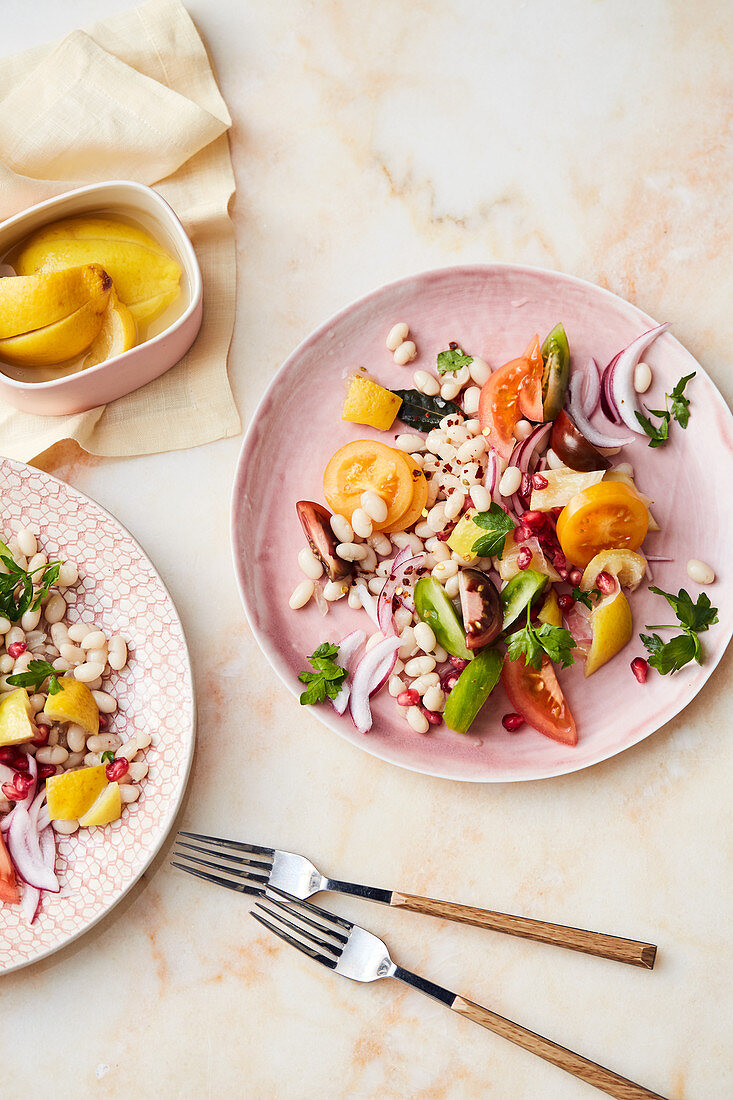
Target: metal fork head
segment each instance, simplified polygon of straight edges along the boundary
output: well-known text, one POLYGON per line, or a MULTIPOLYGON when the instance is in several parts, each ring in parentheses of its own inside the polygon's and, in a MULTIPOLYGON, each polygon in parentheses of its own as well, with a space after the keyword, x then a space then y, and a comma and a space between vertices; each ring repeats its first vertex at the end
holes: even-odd
POLYGON ((256 902, 251 914, 256 920, 288 943, 336 972, 359 982, 369 982, 393 975, 395 968, 385 944, 367 930, 310 903, 289 897, 282 891, 270 885, 265 896, 256 902))
POLYGON ((186 861, 172 864, 204 879, 247 892, 258 893, 269 883, 296 898, 304 899, 327 887, 327 881, 309 860, 297 854, 216 837, 180 831, 176 840, 178 847, 174 854, 177 858, 186 861), (206 868, 206 871, 196 870, 194 866, 206 868), (218 877, 212 878, 211 871, 217 872, 218 877))

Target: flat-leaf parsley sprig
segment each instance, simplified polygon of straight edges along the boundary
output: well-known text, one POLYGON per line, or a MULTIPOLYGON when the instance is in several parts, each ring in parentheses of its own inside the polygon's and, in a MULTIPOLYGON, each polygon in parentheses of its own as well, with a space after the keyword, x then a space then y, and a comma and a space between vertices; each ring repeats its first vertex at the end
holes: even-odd
POLYGON ((672 419, 676 421, 684 431, 687 427, 690 415, 689 407, 691 402, 684 395, 685 386, 696 376, 694 372, 689 375, 682 377, 671 393, 665 394, 665 402, 666 406, 664 410, 652 410, 647 407, 647 411, 653 416, 659 419, 659 424, 653 424, 650 419, 636 411, 635 415, 649 439, 649 447, 656 448, 667 442, 672 419))
POLYGON ((437 370, 440 375, 458 371, 464 366, 469 367, 473 361, 473 357, 465 353, 455 342, 451 342, 449 350, 440 351, 437 357, 437 370))
POLYGON ((36 659, 29 662, 28 668, 25 672, 12 675, 7 677, 7 682, 12 686, 30 688, 35 692, 39 691, 44 681, 48 678, 49 682, 48 694, 55 694, 62 689, 57 676, 57 673, 52 664, 44 660, 36 659))
POLYGON ((707 593, 701 593, 695 603, 686 590, 680 589, 676 596, 655 586, 649 586, 649 591, 664 597, 673 609, 678 620, 677 626, 666 624, 646 626, 647 630, 662 630, 682 628, 682 633, 666 642, 656 633, 650 635, 640 634, 640 639, 650 654, 649 665, 664 675, 677 671, 692 661, 702 664, 702 645, 698 636, 718 622, 718 609, 713 607, 707 593))
POLYGON ((516 527, 515 522, 499 504, 492 503, 488 511, 479 513, 473 516, 473 523, 485 532, 476 541, 472 547, 472 555, 480 557, 487 557, 496 556, 501 559, 506 535, 516 527))
POLYGON ((507 655, 510 661, 514 661, 523 656, 526 664, 537 670, 541 669, 544 656, 547 655, 552 661, 559 662, 564 669, 574 663, 574 657, 571 650, 577 647, 571 633, 567 629, 544 623, 535 629, 530 618, 530 609, 528 605, 526 626, 507 636, 507 655))
POLYGON ((300 705, 309 705, 323 702, 326 698, 335 699, 340 692, 344 680, 347 674, 347 670, 338 665, 335 661, 339 651, 339 645, 326 642, 318 646, 316 650, 307 658, 316 672, 300 672, 298 680, 308 685, 306 689, 300 696, 300 705))
POLYGON ((30 571, 23 569, 14 561, 11 551, 4 542, 0 541, 0 558, 6 571, 0 574, 0 613, 13 622, 18 622, 25 612, 38 610, 51 586, 57 582, 61 565, 60 561, 48 563, 30 571), (40 580, 34 580, 37 573, 41 573, 40 580), (34 585, 39 586, 34 593, 34 585))

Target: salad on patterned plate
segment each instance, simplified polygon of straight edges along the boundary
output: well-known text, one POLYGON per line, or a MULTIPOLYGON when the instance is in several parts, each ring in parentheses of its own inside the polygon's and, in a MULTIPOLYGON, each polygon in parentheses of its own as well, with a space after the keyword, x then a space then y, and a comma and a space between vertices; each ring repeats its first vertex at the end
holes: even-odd
MULTIPOLYGON (((349 381, 342 419, 384 432, 384 440, 355 438, 331 455, 322 477, 325 502, 299 500, 296 510, 307 541, 298 558, 304 577, 289 597, 293 611, 315 599, 325 615, 331 602, 345 598, 355 612, 363 608, 372 622, 370 635, 360 625, 338 641, 326 640, 308 657, 310 668, 301 673, 303 705, 328 702, 365 734, 372 726, 370 696, 386 687, 409 726, 419 735, 442 723, 465 735, 501 679, 513 710, 500 719, 509 732, 525 726, 572 747, 579 736, 557 672, 579 660, 588 678, 625 648, 634 632, 630 596, 651 574, 650 562, 666 560, 642 553, 647 532, 660 530, 651 510, 654 501, 637 486, 631 464, 610 461, 638 436, 645 436, 651 448, 664 447, 670 433, 686 429, 691 412, 687 389, 695 374, 682 377, 666 397, 665 409, 641 408, 640 399, 652 383, 652 370, 641 358, 668 324, 645 331, 601 370, 593 359, 583 366, 573 363, 564 326, 558 323, 543 341, 534 334, 520 356, 494 369, 453 341, 437 355, 436 372, 416 370, 411 389, 385 389, 360 368, 349 381)), ((651 668, 665 676, 704 656, 699 636, 717 621, 717 611, 704 591, 694 600, 683 587, 675 594, 649 586, 673 611, 677 624, 649 627, 638 636, 647 655, 633 657, 630 673, 643 685, 651 668)), ((393 326, 385 342, 396 364, 407 366, 418 354, 405 322, 393 326)), ((686 572, 697 585, 712 584, 716 574, 706 562, 690 560, 686 572)))

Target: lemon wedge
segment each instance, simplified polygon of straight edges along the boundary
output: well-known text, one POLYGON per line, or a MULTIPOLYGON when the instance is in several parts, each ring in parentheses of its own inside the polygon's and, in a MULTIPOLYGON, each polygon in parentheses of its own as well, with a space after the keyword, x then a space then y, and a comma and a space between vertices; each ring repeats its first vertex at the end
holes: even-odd
POLYGON ((105 764, 66 772, 50 777, 46 780, 46 791, 50 820, 77 820, 89 811, 108 784, 105 764))
POLYGON ((136 342, 136 326, 131 311, 119 299, 113 287, 110 296, 110 300, 104 315, 100 332, 90 347, 84 362, 84 367, 87 368, 103 362, 132 348, 136 342))
POLYGON ((122 803, 118 782, 108 784, 100 793, 93 804, 87 812, 79 818, 79 824, 83 827, 102 826, 118 819, 121 815, 122 803))
POLYGON ((592 640, 585 664, 585 677, 590 676, 620 651, 630 641, 633 631, 632 617, 628 601, 623 592, 619 591, 612 596, 600 602, 592 611, 589 620, 592 632, 592 640))
POLYGON ((552 588, 545 599, 538 616, 539 621, 553 626, 562 627, 562 616, 555 591, 552 588))
POLYGON ((23 276, 7 277, 0 280, 0 339, 6 339, 35 331, 56 323, 75 313, 84 305, 100 296, 106 306, 108 291, 108 278, 99 265, 85 265, 60 271, 23 276))
POLYGON ((29 698, 25 689, 19 688, 4 697, 0 703, 0 746, 20 744, 30 740, 36 734, 30 718, 30 705, 29 698))
POLYGON ((43 711, 52 721, 74 723, 80 726, 89 734, 97 734, 99 729, 99 711, 91 691, 85 684, 69 676, 59 679, 60 690, 48 695, 43 711))

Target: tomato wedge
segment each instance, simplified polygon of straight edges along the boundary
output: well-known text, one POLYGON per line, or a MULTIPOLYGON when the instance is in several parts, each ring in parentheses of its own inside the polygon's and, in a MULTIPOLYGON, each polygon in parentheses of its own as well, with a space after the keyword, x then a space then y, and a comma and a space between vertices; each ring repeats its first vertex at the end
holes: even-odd
POLYGON ((574 720, 560 687, 551 661, 545 656, 541 669, 537 670, 526 664, 524 658, 520 657, 514 661, 504 660, 501 676, 505 691, 513 707, 539 732, 552 739, 564 744, 573 746, 577 744, 577 732, 574 720))
POLYGON ((543 366, 539 337, 535 335, 520 358, 511 361, 494 371, 482 388, 479 405, 479 419, 489 444, 505 458, 509 458, 515 443, 513 432, 518 421, 523 417, 539 423, 544 419, 542 396, 543 366))
POLYGON ((583 570, 597 554, 604 550, 621 549, 636 551, 641 545, 647 533, 649 518, 648 508, 636 492, 623 482, 603 481, 576 494, 563 509, 557 520, 557 535, 563 552, 568 560, 583 570))
POLYGON ((0 902, 10 904, 16 904, 20 901, 20 897, 16 882, 15 871, 4 843, 1 832, 0 834, 0 902))

